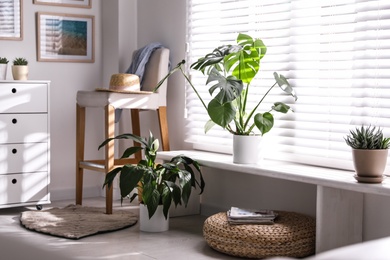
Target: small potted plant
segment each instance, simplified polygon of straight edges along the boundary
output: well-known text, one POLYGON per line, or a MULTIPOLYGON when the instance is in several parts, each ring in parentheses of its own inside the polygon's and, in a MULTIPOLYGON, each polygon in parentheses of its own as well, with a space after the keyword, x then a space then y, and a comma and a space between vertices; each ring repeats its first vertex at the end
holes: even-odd
POLYGON ((388 149, 390 145, 390 138, 384 137, 382 129, 371 126, 366 126, 362 125, 362 126, 349 131, 351 132, 344 138, 346 143, 352 148, 352 154, 354 166, 356 173, 355 177, 359 182, 372 183, 380 183, 383 179, 383 175, 386 165, 388 153, 388 149))
POLYGON ((25 58, 21 57, 20 57, 13 59, 12 73, 14 80, 27 80, 28 78, 28 62, 25 58))
POLYGON ((0 80, 4 80, 6 79, 8 62, 9 62, 7 58, 5 57, 0 57, 0 80))
POLYGON ((286 113, 292 110, 289 105, 282 102, 275 102, 268 111, 259 112, 259 107, 270 92, 275 86, 279 86, 280 90, 298 100, 293 88, 285 77, 275 72, 273 74, 275 81, 253 107, 249 107, 248 94, 249 96, 252 81, 260 70, 260 65, 261 59, 265 56, 267 49, 265 45, 261 39, 254 39, 248 35, 240 33, 237 37, 237 45, 223 45, 218 47, 211 52, 200 58, 194 63, 190 67, 195 70, 199 71, 208 76, 207 80, 205 85, 209 85, 209 92, 212 97, 208 105, 206 103, 184 71, 185 59, 176 65, 158 84, 155 90, 171 75, 177 71, 181 72, 199 99, 210 117, 209 121, 205 123, 205 133, 214 126, 218 125, 233 134, 233 162, 238 163, 256 163, 258 159, 258 147, 262 136, 271 130, 274 124, 274 119, 273 112, 286 113), (248 147, 253 146, 253 151, 248 147))
POLYGON ((172 203, 176 206, 183 203, 187 206, 193 188, 200 188, 200 195, 203 191, 205 184, 198 162, 184 155, 179 155, 171 159, 170 162, 159 164, 155 162, 156 157, 159 146, 159 141, 150 133, 148 140, 132 134, 128 133, 105 140, 99 147, 99 149, 115 139, 130 139, 141 145, 139 146, 129 147, 123 153, 122 158, 127 158, 131 156, 135 153, 143 150, 145 158, 136 165, 130 164, 115 168, 106 175, 105 181, 103 187, 107 185, 111 186, 117 174, 120 173, 119 184, 122 199, 128 197, 136 187, 139 193, 135 192, 130 198, 130 202, 139 197, 140 203, 140 231, 158 232, 165 231, 169 228, 169 209, 172 203))

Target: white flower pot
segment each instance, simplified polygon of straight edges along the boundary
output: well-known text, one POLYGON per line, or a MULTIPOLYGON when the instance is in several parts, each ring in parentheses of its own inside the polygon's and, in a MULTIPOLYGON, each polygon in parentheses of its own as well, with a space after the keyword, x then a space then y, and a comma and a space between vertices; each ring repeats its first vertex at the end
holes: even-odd
POLYGON ((0 64, 0 80, 6 80, 7 72, 7 64, 0 64))
POLYGON ((28 78, 28 65, 13 65, 12 68, 12 73, 14 80, 27 80, 28 78))
POLYGON ((233 163, 242 164, 258 164, 260 161, 260 150, 261 146, 262 136, 258 135, 233 135, 233 163))
POLYGON ((165 217, 163 213, 163 206, 159 205, 155 213, 150 220, 149 217, 147 206, 141 203, 139 207, 140 209, 140 215, 139 219, 140 223, 140 230, 146 232, 163 232, 168 230, 169 228, 169 213, 167 219, 165 219, 165 217))

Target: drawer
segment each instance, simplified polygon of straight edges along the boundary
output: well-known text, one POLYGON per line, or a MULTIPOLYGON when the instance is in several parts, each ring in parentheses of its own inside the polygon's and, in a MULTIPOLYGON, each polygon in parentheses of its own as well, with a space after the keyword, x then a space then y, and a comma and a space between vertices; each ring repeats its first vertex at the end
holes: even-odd
POLYGON ((0 114, 0 143, 14 143, 37 142, 47 142, 48 138, 48 114, 0 114))
POLYGON ((48 112, 48 85, 43 83, 31 84, 21 84, 5 83, 0 85, 0 113, 9 113, 32 112, 48 112))
POLYGON ((0 204, 24 203, 29 202, 33 202, 43 200, 47 200, 49 193, 48 187, 49 185, 49 178, 47 172, 39 172, 35 173, 26 173, 20 174, 0 175, 0 204))
POLYGON ((0 175, 10 173, 31 172, 44 171, 48 171, 49 152, 48 151, 48 143, 27 143, 25 144, 12 144, 0 145, 0 175))

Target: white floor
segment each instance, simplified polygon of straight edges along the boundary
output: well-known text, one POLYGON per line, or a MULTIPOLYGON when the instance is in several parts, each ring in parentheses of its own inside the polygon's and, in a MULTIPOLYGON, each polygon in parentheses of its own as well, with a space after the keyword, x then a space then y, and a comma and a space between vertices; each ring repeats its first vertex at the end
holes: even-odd
MULTIPOLYGON (((26 229, 20 225, 19 218, 20 212, 27 210, 36 210, 35 207, 19 207, 15 208, 0 209, 0 260, 36 259, 49 260, 53 259, 57 260, 64 259, 113 259, 117 260, 122 259, 131 260, 140 259, 144 260, 155 259, 183 259, 187 260, 194 259, 236 259, 238 258, 228 256, 215 251, 206 244, 202 236, 202 228, 205 217, 197 215, 193 216, 170 218, 170 231, 159 233, 152 233, 140 232, 138 225, 122 230, 109 233, 95 235, 78 240, 71 240, 38 233, 26 229)), ((83 205, 104 207, 104 198, 96 198, 83 200, 83 205)), ((74 201, 56 201, 49 205, 44 205, 43 209, 47 209, 51 207, 62 207, 70 204, 74 204, 74 201)), ((120 202, 115 202, 114 208, 120 206, 120 202)), ((130 207, 137 211, 137 207, 130 207)))

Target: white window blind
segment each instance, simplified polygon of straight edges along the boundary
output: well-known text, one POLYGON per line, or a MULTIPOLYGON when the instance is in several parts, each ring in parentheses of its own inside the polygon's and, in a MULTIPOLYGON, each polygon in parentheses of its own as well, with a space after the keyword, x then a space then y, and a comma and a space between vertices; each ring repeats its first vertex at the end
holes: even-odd
MULTIPOLYGON (((276 71, 286 76, 297 92, 298 100, 294 103, 292 98, 283 95, 279 89, 274 88, 261 107, 263 111, 267 111, 273 102, 282 101, 292 106, 295 112, 284 115, 275 114, 275 127, 264 136, 265 157, 270 158, 344 169, 353 169, 351 151, 344 140, 349 130, 361 125, 374 125, 384 129, 385 136, 390 136, 390 1, 386 0, 201 0, 188 0, 188 65, 210 52, 216 47, 223 44, 234 44, 238 33, 242 32, 263 40, 268 49, 261 65, 261 69, 251 87, 251 100, 258 100, 274 82, 272 73, 276 71)), ((217 126, 205 135, 203 128, 208 119, 206 112, 192 90, 187 88, 187 140, 194 148, 220 152, 231 152, 231 134, 217 126)), ((208 86, 205 86, 206 79, 200 72, 189 70, 193 81, 204 98, 208 97, 208 86)))

